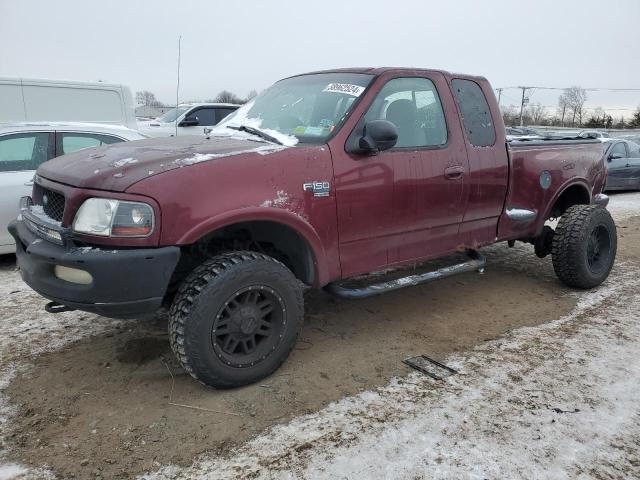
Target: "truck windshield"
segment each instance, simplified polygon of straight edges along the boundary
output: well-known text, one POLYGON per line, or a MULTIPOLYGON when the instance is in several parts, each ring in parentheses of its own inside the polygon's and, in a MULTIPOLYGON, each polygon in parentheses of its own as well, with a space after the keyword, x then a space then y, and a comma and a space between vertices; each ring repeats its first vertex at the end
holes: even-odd
POLYGON ((225 119, 221 127, 238 127, 244 125, 268 131, 274 131, 289 137, 296 137, 300 143, 324 143, 333 132, 340 127, 351 111, 354 104, 372 80, 373 75, 353 73, 322 73, 298 76, 279 81, 256 97, 253 101, 247 104, 225 119))
POLYGON ((157 118, 157 121, 164 123, 169 123, 173 122, 189 108, 188 106, 178 106, 180 107, 173 108, 164 113, 163 115, 157 118))

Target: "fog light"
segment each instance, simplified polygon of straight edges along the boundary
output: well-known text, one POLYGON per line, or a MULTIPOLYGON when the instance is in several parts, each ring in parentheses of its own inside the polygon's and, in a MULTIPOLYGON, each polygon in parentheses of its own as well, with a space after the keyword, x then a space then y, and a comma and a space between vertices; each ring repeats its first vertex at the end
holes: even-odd
POLYGON ((57 278, 73 283, 85 285, 91 284, 93 282, 93 278, 89 272, 83 270, 67 267, 59 265, 54 266, 54 273, 57 278))

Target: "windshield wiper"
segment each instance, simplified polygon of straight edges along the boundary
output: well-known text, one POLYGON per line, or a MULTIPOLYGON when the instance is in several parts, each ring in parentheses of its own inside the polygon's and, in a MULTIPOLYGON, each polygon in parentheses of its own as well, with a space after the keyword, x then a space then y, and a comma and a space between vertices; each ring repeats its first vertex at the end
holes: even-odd
POLYGON ((249 133, 260 137, 268 141, 279 145, 283 145, 283 143, 274 137, 254 127, 243 125, 238 126, 225 126, 228 128, 249 133))

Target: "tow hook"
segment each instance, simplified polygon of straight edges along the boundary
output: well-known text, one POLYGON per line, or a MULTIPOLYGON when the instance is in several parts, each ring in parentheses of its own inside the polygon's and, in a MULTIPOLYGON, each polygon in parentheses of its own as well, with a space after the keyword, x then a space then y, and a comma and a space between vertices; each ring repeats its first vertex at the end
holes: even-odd
POLYGON ((54 314, 59 313, 74 311, 75 311, 75 309, 59 303, 54 301, 51 301, 46 304, 44 308, 46 312, 54 314))

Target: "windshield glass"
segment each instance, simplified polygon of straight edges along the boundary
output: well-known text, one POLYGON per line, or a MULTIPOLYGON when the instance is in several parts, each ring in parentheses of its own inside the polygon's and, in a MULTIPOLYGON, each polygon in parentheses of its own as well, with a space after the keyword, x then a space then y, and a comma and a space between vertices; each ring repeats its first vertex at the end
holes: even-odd
POLYGON ((373 79, 373 75, 350 73, 325 73, 299 76, 279 81, 256 97, 252 102, 242 107, 224 120, 220 127, 246 125, 269 132, 275 132, 303 143, 324 143, 327 139, 342 123, 346 119, 357 99, 373 79))
POLYGON ((157 121, 164 123, 172 123, 190 107, 186 106, 178 106, 180 107, 173 108, 164 113, 163 115, 157 118, 157 121))

